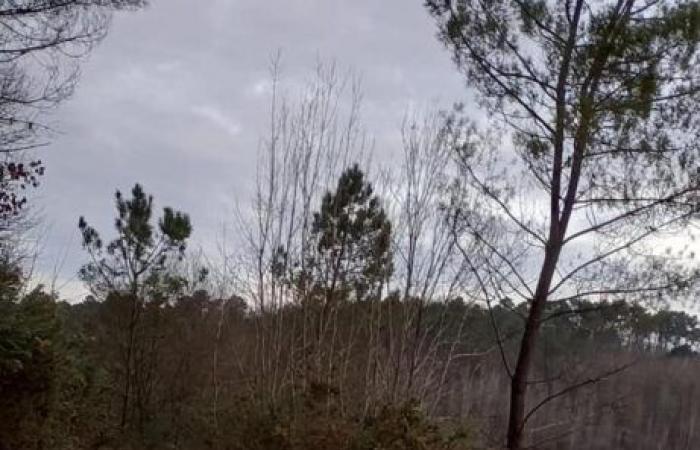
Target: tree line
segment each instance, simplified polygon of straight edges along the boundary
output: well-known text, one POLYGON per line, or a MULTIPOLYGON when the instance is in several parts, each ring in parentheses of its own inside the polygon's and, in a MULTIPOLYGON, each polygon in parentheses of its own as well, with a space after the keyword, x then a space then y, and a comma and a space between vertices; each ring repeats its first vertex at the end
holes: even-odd
MULTIPOLYGON (((79 221, 88 251, 105 248, 111 261, 95 258, 85 266, 82 277, 95 285, 95 295, 72 305, 39 287, 25 294, 17 267, 3 266, 1 330, 0 441, 7 448, 96 448, 349 449, 398 448, 467 449, 496 445, 492 420, 503 424, 501 383, 504 375, 495 344, 501 335, 505 353, 516 352, 527 306, 505 301, 490 308, 458 296, 444 300, 404 298, 395 290, 378 297, 368 288, 382 261, 381 244, 391 226, 360 207, 371 189, 355 166, 342 174, 336 192, 325 194, 313 228, 322 255, 329 247, 353 256, 340 272, 336 258, 308 264, 329 268, 292 280, 295 291, 309 285, 311 293, 300 302, 285 302, 275 309, 262 310, 240 295, 215 296, 206 270, 179 257, 191 228, 185 215, 166 208, 157 223, 152 216, 152 200, 137 184, 130 198, 116 195, 118 239, 102 244, 98 233, 83 220, 79 221), (357 257, 357 251, 375 229, 373 251, 357 257), (358 231, 352 239, 340 231, 353 229, 346 213, 352 210, 358 231), (417 310, 421 321, 405 319, 417 310), (328 241, 349 239, 336 248, 328 241), (330 208, 340 196, 344 207, 330 208), (264 359, 271 350, 275 359, 264 359)), ((593 371, 596 375, 613 359, 635 362, 626 373, 615 374, 611 381, 596 380, 604 386, 636 382, 633 398, 681 376, 669 386, 682 386, 684 396, 699 392, 693 369, 699 365, 700 327, 697 318, 682 311, 647 309, 633 301, 565 302, 549 305, 535 368, 549 389, 593 371)), ((547 407, 546 415, 570 416, 571 423, 586 422, 591 411, 603 414, 612 398, 597 387, 580 400, 573 391, 547 407), (591 410, 591 394, 600 396, 591 410)), ((570 448, 610 448, 623 440, 629 448, 647 448, 648 435, 634 436, 623 428, 604 433, 590 424, 575 429, 581 440, 570 448), (592 429, 600 446, 590 445, 592 429)), ((679 449, 683 432, 690 439, 695 412, 680 420, 662 405, 679 401, 674 396, 655 394, 657 403, 647 405, 659 430, 673 430, 679 437, 668 437, 679 449)), ((634 421, 634 413, 623 407, 609 414, 617 421, 634 421)))

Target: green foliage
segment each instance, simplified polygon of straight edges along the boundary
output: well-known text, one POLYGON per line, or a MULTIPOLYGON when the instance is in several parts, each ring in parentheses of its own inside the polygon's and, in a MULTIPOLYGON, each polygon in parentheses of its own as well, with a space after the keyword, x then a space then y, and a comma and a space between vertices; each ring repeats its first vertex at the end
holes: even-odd
POLYGON ((156 225, 153 216, 153 198, 145 192, 138 183, 132 189, 131 198, 124 198, 118 190, 115 195, 117 215, 115 221, 116 237, 105 245, 99 233, 81 217, 79 223, 84 245, 92 260, 81 269, 80 276, 105 304, 96 318, 103 329, 94 330, 98 345, 95 351, 105 353, 104 366, 110 377, 112 386, 109 394, 120 407, 114 414, 120 437, 132 437, 142 444, 162 440, 164 431, 155 411, 154 394, 162 349, 162 307, 182 293, 187 284, 174 265, 182 260, 192 228, 188 215, 166 207, 156 225))
POLYGON ((229 448, 237 450, 443 450, 471 450, 471 430, 459 421, 448 419, 439 421, 426 415, 418 402, 408 401, 399 405, 384 405, 377 414, 363 418, 346 417, 333 410, 333 401, 328 396, 327 390, 317 386, 308 392, 300 409, 283 409, 273 413, 261 410, 244 401, 238 403, 243 408, 230 418, 231 426, 227 427, 228 433, 224 439, 229 448))
POLYGON ((315 273, 307 276, 316 289, 323 291, 327 299, 343 291, 347 296, 351 291, 357 300, 363 300, 369 295, 374 295, 376 288, 392 273, 391 236, 391 225, 372 187, 357 164, 341 173, 335 192, 328 192, 324 195, 320 209, 313 217, 312 231, 316 244, 316 251, 309 263, 315 273))
MULTIPOLYGON (((100 446, 106 449, 221 448, 232 450, 462 450, 476 447, 478 438, 470 417, 428 415, 418 402, 379 403, 365 414, 358 410, 348 414, 347 399, 338 387, 309 382, 305 390, 281 389, 275 402, 265 400, 244 381, 257 375, 244 356, 255 347, 256 313, 245 310, 245 302, 236 298, 225 304, 202 291, 144 305, 137 335, 148 345, 136 347, 150 367, 139 376, 153 377, 142 427, 120 431, 116 426, 121 392, 116 382, 124 371, 119 354, 126 331, 116 319, 127 316, 132 305, 128 298, 113 295, 101 302, 91 300, 75 305, 62 304, 38 290, 10 302, 0 303, 0 442, 9 448, 34 449, 44 448, 72 450, 100 446), (222 381, 214 420, 214 397, 211 367, 214 346, 219 345, 222 381), (218 324, 223 324, 222 336, 217 337, 218 324)), ((700 329, 695 318, 679 311, 652 311, 624 302, 606 303, 550 303, 539 348, 551 363, 561 360, 595 361, 602 352, 643 352, 672 355, 679 360, 698 356, 691 350, 700 344, 700 329), (663 333, 665 345, 657 341, 663 333)), ((481 353, 494 346, 491 314, 505 337, 521 329, 520 306, 505 301, 489 310, 456 298, 448 303, 427 302, 424 314, 427 329, 438 331, 446 342, 453 342, 457 353, 481 353)), ((282 313, 292 324, 300 311, 291 304, 282 313)), ((352 302, 338 308, 369 308, 372 304, 352 302)), ((488 362, 478 359, 476 373, 487 370, 488 362)), ((395 308, 396 298, 386 298, 381 303, 395 308)), ((513 351, 512 340, 505 340, 505 352, 513 351)), ((452 369, 461 375, 466 367, 459 364, 452 369)), ((446 359, 445 349, 434 356, 446 359)), ((379 327, 386 328, 388 315, 379 327)))
POLYGON ((417 402, 413 401, 408 401, 402 405, 390 405, 383 407, 377 416, 366 419, 359 436, 355 438, 349 450, 466 450, 470 448, 471 436, 470 430, 462 424, 446 421, 442 423, 427 417, 417 402))
POLYGON ((117 215, 115 222, 116 238, 105 245, 99 233, 81 217, 79 221, 79 228, 82 234, 84 247, 91 255, 93 261, 82 267, 80 277, 95 290, 104 294, 114 291, 126 291, 133 295, 140 294, 145 281, 152 286, 162 283, 171 285, 175 280, 169 277, 166 269, 169 262, 181 258, 186 248, 186 242, 192 231, 189 216, 166 206, 156 228, 153 222, 153 198, 145 193, 140 185, 136 184, 132 190, 132 197, 126 200, 118 190, 115 195, 117 215))
POLYGON ((81 440, 96 436, 105 426, 99 422, 105 405, 99 397, 99 383, 93 362, 87 359, 84 350, 84 339, 81 333, 68 326, 68 305, 57 302, 54 297, 37 288, 21 298, 0 300, 0 443, 12 449, 79 449, 81 440))
MULTIPOLYGON (((700 123, 695 105, 700 101, 699 55, 700 31, 700 4, 696 1, 665 0, 641 5, 630 2, 602 1, 588 7, 586 3, 545 0, 475 2, 470 0, 425 0, 425 6, 437 22, 440 39, 450 51, 457 66, 468 78, 482 105, 496 117, 501 117, 512 133, 523 167, 536 185, 543 180, 554 180, 552 171, 561 171, 591 203, 587 209, 625 210, 639 206, 628 193, 633 192, 641 198, 670 198, 675 201, 659 202, 658 210, 671 215, 689 215, 697 205, 695 195, 698 189, 695 170, 700 123), (580 161, 579 176, 570 177, 576 159, 580 161), (556 159, 550 149, 562 154, 556 159)), ((523 177, 515 169, 512 177, 523 177)))

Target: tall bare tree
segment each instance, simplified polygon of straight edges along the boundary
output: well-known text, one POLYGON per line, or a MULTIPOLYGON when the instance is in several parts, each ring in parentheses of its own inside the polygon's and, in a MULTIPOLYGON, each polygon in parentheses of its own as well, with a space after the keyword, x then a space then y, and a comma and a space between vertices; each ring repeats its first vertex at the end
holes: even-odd
POLYGON ((146 0, 10 0, 0 4, 0 151, 3 159, 0 163, 0 218, 6 219, 23 207, 27 200, 18 192, 21 188, 36 185, 44 169, 40 160, 26 161, 21 155, 23 151, 44 144, 50 130, 42 121, 42 113, 53 108, 71 95, 76 85, 81 57, 86 54, 106 35, 113 11, 140 8, 146 4, 146 0))
POLYGON ((452 149, 458 142, 445 126, 443 114, 430 111, 407 115, 401 128, 401 140, 402 158, 400 167, 389 168, 391 192, 387 202, 392 211, 391 216, 394 240, 393 248, 395 272, 390 284, 399 300, 396 304, 387 303, 385 315, 389 336, 384 362, 389 367, 387 384, 389 402, 399 402, 407 398, 414 398, 433 406, 437 405, 447 369, 459 337, 442 335, 446 324, 443 316, 437 323, 426 318, 428 308, 432 305, 453 299, 467 280, 464 264, 460 260, 451 228, 444 217, 443 205, 445 194, 449 191, 452 149), (445 353, 444 348, 452 349, 445 353))
POLYGON ((308 383, 301 368, 312 358, 309 350, 312 337, 311 313, 303 300, 308 294, 305 288, 291 281, 301 273, 308 273, 314 250, 313 235, 313 214, 320 204, 323 192, 335 184, 340 173, 353 162, 365 160, 369 146, 359 120, 361 97, 357 81, 350 75, 341 73, 335 64, 319 63, 315 74, 302 90, 298 101, 291 101, 286 95, 280 75, 280 60, 278 56, 271 64, 271 91, 270 128, 261 145, 257 179, 251 214, 241 212, 238 217, 243 244, 236 263, 231 265, 241 294, 255 305, 257 341, 253 364, 258 373, 256 391, 265 402, 275 404, 284 389, 293 386, 307 389, 308 383), (301 305, 303 319, 298 321, 286 313, 291 305, 301 305), (291 338, 297 332, 299 339, 291 338))
POLYGON ((571 1, 523 0, 426 0, 426 7, 438 23, 440 40, 451 50, 455 63, 479 94, 480 103, 492 118, 498 119, 511 141, 483 147, 468 141, 458 149, 461 167, 460 188, 500 232, 487 235, 467 204, 455 206, 454 213, 462 238, 479 242, 490 269, 482 275, 484 295, 501 298, 507 295, 528 302, 524 330, 512 372, 507 445, 511 450, 525 448, 525 425, 539 407, 527 408, 527 387, 533 382, 531 369, 539 331, 545 319, 545 306, 551 300, 629 296, 661 296, 687 288, 698 274, 672 257, 653 251, 653 243, 668 233, 680 233, 698 213, 698 166, 700 127, 700 58, 696 49, 700 36, 700 3, 696 1, 655 0, 571 1))

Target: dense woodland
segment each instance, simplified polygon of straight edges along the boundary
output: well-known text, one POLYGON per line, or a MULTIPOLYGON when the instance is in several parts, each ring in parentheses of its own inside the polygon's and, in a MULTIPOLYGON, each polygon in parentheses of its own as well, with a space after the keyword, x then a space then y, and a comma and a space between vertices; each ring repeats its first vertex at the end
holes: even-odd
POLYGON ((112 229, 97 229, 95 217, 75 216, 85 258, 78 276, 90 294, 78 304, 62 301, 61 293, 34 281, 28 236, 35 226, 29 188, 39 189, 45 166, 28 152, 48 142, 42 114, 69 97, 77 85, 79 62, 105 35, 114 11, 143 9, 145 2, 134 0, 31 0, 0 4, 0 121, 0 332, 0 450, 147 449, 285 450, 680 449, 700 449, 700 323, 695 315, 700 275, 692 242, 700 211, 700 54, 700 3, 696 1, 513 1, 427 0, 424 7, 477 102, 440 110, 407 113, 396 149, 375 148, 363 121, 361 84, 334 63, 320 63, 305 87, 287 88, 276 58, 270 65, 269 123, 262 137, 252 195, 237 208, 216 255, 198 251, 190 242, 198 220, 173 206, 160 205, 145 183, 116 187, 112 229), (669 237, 687 243, 681 250, 666 244, 669 237), (469 116, 475 110, 486 112, 484 121, 469 116))
MULTIPOLYGON (((445 342, 446 346, 428 345, 417 358, 414 386, 409 380, 412 352, 407 345, 401 362, 399 350, 403 328, 390 323, 419 305, 405 305, 390 297, 377 304, 344 304, 336 312, 333 334, 356 336, 354 349, 342 338, 333 354, 312 355, 330 365, 318 370, 302 345, 304 314, 314 314, 300 305, 291 305, 276 313, 280 317, 262 317, 237 297, 220 300, 202 289, 150 301, 143 306, 134 342, 131 392, 125 404, 127 328, 130 318, 129 300, 114 296, 100 302, 92 298, 72 306, 36 290, 16 301, 3 297, 3 332, 2 441, 6 448, 203 448, 257 449, 485 448, 494 445, 504 420, 506 374, 493 347, 495 338, 488 310, 459 299, 422 305, 423 325, 411 324, 410 334, 426 342, 445 342), (289 324, 281 337, 283 347, 267 369, 259 355, 261 320, 273 324, 280 319, 289 324), (380 331, 375 348, 368 347, 370 330, 355 321, 372 316, 371 308, 380 309, 386 319, 377 325, 380 331), (380 367, 372 368, 369 352, 376 352, 380 367), (344 374, 333 374, 332 360, 343 366, 344 374)), ((692 448, 696 439, 699 359, 689 347, 700 341, 697 319, 680 312, 651 313, 640 307, 620 302, 575 305, 592 309, 577 319, 562 314, 548 322, 538 354, 537 371, 543 379, 537 389, 544 395, 573 384, 588 384, 549 403, 533 425, 533 434, 540 440, 558 438, 560 448, 692 448), (609 367, 623 360, 631 365, 623 372, 608 375, 609 367)), ((494 307, 493 316, 505 334, 522 332, 520 312, 507 306, 494 307)), ((572 310, 573 305, 555 305, 551 314, 572 310)))

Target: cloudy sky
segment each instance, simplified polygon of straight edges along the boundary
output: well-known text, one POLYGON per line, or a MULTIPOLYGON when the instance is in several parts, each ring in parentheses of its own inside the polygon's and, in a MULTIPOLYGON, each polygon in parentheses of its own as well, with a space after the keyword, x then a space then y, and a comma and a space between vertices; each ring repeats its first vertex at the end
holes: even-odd
POLYGON ((435 38, 435 29, 420 0, 204 0, 155 0, 144 12, 117 15, 109 36, 83 64, 81 82, 75 96, 58 110, 51 122, 61 132, 41 155, 49 169, 35 200, 48 228, 42 241, 43 261, 38 273, 47 282, 59 267, 59 288, 71 301, 81 297, 81 288, 74 275, 84 260, 76 225, 80 214, 101 230, 112 226, 114 189, 128 190, 138 180, 160 205, 170 205, 190 213, 194 223, 194 246, 213 247, 223 223, 231 222, 235 202, 245 200, 253 187, 258 145, 266 127, 269 96, 263 87, 268 80, 271 56, 281 50, 283 79, 301 80, 310 77, 318 60, 335 60, 341 67, 350 68, 361 75, 364 94, 363 121, 368 132, 376 138, 375 154, 397 152, 397 131, 408 108, 439 104, 446 106, 466 96, 463 82, 452 66, 449 56, 435 38))

